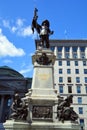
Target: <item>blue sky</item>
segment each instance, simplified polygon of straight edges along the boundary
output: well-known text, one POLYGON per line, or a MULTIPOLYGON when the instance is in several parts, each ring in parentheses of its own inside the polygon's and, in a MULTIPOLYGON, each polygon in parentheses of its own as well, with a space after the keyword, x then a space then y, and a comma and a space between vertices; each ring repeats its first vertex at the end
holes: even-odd
POLYGON ((87 0, 0 0, 0 66, 4 66, 5 65, 10 67, 14 69, 22 74, 26 77, 32 77, 33 73, 33 68, 31 55, 34 54, 35 50, 35 45, 34 41, 37 37, 36 32, 33 36, 31 29, 31 23, 33 16, 34 8, 37 7, 38 9, 38 22, 40 25, 43 20, 48 19, 50 22, 50 30, 54 30, 54 34, 49 38, 54 39, 87 39, 87 0))

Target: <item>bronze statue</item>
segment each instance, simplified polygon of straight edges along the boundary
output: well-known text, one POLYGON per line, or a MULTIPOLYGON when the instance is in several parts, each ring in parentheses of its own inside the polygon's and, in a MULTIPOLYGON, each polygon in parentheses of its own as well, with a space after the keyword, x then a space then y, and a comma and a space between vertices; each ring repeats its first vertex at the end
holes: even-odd
POLYGON ((53 60, 49 60, 49 59, 46 54, 47 53, 42 53, 42 55, 36 60, 38 64, 43 65, 49 65, 52 61, 53 60))
POLYGON ((36 30, 39 35, 41 41, 41 45, 43 48, 46 44, 46 48, 49 48, 50 47, 49 42, 49 35, 53 34, 53 30, 52 32, 49 27, 50 27, 50 24, 48 20, 44 20, 40 26, 37 21, 38 17, 37 12, 39 11, 35 8, 34 12, 34 16, 32 22, 32 30, 34 34, 34 29, 36 29, 36 30))
POLYGON ((60 121, 64 122, 64 120, 69 120, 74 121, 78 119, 78 115, 77 114, 70 106, 72 102, 73 95, 69 95, 64 101, 61 97, 58 97, 59 102, 58 100, 57 113, 57 117, 60 121), (62 99, 62 100, 61 101, 61 99, 62 99))
POLYGON ((11 119, 15 119, 26 120, 27 114, 28 114, 27 105, 23 102, 19 96, 19 95, 17 92, 14 97, 14 100, 11 107, 12 111, 12 113, 10 117, 11 119))

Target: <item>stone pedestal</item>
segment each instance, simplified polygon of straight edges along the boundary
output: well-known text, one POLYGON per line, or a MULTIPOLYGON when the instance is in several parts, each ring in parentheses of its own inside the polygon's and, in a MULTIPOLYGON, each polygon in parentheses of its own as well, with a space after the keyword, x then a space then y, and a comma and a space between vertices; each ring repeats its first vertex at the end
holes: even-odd
POLYGON ((39 50, 37 51, 36 51, 35 55, 33 55, 32 59, 34 66, 34 72, 33 76, 32 85, 31 89, 30 89, 28 94, 26 94, 27 99, 28 98, 30 93, 30 91, 32 91, 31 94, 32 102, 41 101, 41 102, 46 101, 55 101, 56 97, 57 99, 57 94, 55 93, 56 91, 54 87, 54 76, 53 78, 54 74, 53 76, 54 71, 53 69, 53 65, 55 61, 55 57, 52 51, 50 50, 39 50), (40 57, 41 58, 43 53, 45 53, 48 59, 47 60, 49 61, 45 61, 47 63, 43 63, 45 62, 43 61, 40 61, 40 57))
POLYGON ((34 72, 33 77, 31 90, 30 88, 29 91, 26 95, 25 99, 24 99, 29 105, 29 111, 28 118, 29 122, 31 122, 30 120, 36 121, 41 120, 41 121, 50 120, 52 121, 54 116, 53 109, 54 109, 55 101, 57 101, 57 95, 56 91, 54 87, 54 79, 53 75, 54 71, 53 65, 55 61, 55 57, 52 51, 48 49, 45 49, 41 50, 37 50, 33 56, 32 55, 32 60, 34 67, 34 72), (43 55, 44 54, 46 55, 45 59, 43 55))
POLYGON ((6 123, 5 122, 3 126, 4 128, 0 130, 80 130, 80 126, 77 124, 76 124, 69 122, 69 121, 64 123, 60 122, 56 123, 58 122, 55 123, 51 122, 43 122, 37 121, 39 122, 34 122, 30 125, 29 123, 25 122, 10 120, 9 119, 6 123))

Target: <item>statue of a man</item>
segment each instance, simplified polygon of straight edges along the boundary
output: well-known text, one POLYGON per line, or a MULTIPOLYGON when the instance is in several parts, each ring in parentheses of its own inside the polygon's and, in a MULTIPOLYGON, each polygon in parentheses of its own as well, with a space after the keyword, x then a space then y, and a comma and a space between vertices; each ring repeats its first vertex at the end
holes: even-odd
POLYGON ((32 22, 32 30, 34 34, 34 27, 39 35, 41 41, 41 45, 44 47, 45 45, 47 49, 48 48, 50 47, 49 42, 49 35, 53 34, 53 30, 52 32, 49 27, 50 27, 50 24, 48 20, 44 20, 40 26, 37 22, 38 15, 37 17, 37 11, 38 11, 35 7, 34 16, 32 22))
POLYGON ((26 104, 24 103, 23 102, 20 97, 18 93, 16 93, 14 97, 14 100, 11 107, 12 111, 12 113, 10 117, 11 118, 15 119, 19 119, 26 120, 26 119, 28 112, 26 104))
MULTIPOLYGON (((71 95, 67 96, 68 97, 64 100, 60 100, 62 101, 58 102, 57 113, 57 119, 58 117, 60 121, 61 120, 63 123, 65 119, 66 120, 69 120, 74 121, 78 119, 78 116, 76 112, 70 107, 72 102, 73 96, 74 95, 71 95)), ((62 97, 57 97, 60 98, 62 97)))

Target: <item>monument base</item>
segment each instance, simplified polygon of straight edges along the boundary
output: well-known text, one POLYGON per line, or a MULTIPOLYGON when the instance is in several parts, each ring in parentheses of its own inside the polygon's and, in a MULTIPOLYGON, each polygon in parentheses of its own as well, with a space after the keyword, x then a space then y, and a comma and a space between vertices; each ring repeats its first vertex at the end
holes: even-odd
POLYGON ((60 122, 54 122, 56 123, 52 122, 46 122, 42 121, 44 122, 36 121, 30 124, 26 122, 13 120, 7 120, 5 124, 4 122, 4 126, 5 130, 45 130, 43 129, 48 130, 80 130, 80 126, 78 124, 72 123, 69 121, 65 121, 64 123, 60 122))

